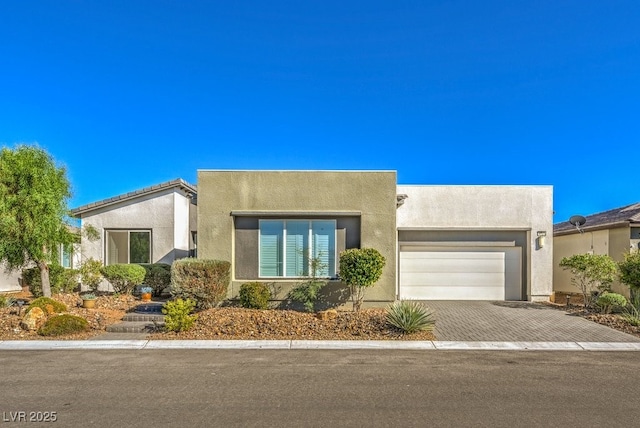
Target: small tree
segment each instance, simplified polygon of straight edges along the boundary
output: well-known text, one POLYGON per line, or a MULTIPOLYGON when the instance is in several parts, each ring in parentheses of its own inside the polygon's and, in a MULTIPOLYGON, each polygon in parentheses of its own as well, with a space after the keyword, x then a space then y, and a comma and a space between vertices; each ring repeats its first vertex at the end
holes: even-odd
POLYGON ((83 284, 89 287, 92 292, 97 292, 99 284, 102 282, 103 278, 101 271, 103 266, 101 261, 91 258, 89 258, 83 261, 79 269, 80 277, 83 284))
POLYGON ((68 217, 67 199, 71 196, 70 185, 64 168, 57 166, 50 155, 38 147, 22 145, 14 149, 2 148, 0 152, 0 261, 4 261, 9 270, 21 269, 31 261, 40 269, 43 296, 51 297, 51 291, 48 264, 57 258, 59 244, 68 245, 75 241, 74 235, 69 231, 65 221, 68 217))
POLYGON ((350 289, 353 307, 354 311, 358 312, 361 308, 366 288, 373 286, 379 279, 386 262, 385 258, 376 249, 370 248, 363 248, 361 249, 349 249, 340 253, 340 276, 342 280, 350 289))
POLYGON ((637 251, 625 254, 624 261, 618 262, 620 281, 629 287, 631 292, 632 296, 636 296, 640 290, 640 251, 637 251))
POLYGON ((329 282, 320 278, 319 274, 327 269, 327 264, 322 261, 322 257, 319 256, 310 258, 310 279, 299 284, 289 291, 288 296, 291 300, 302 303, 306 311, 310 312, 314 312, 316 305, 316 303, 320 296, 320 292, 324 286, 329 282))
POLYGON ((597 291, 601 292, 610 290, 611 283, 616 279, 618 271, 617 265, 610 256, 606 255, 582 254, 578 254, 570 257, 566 257, 561 260, 560 265, 564 270, 569 270, 572 275, 571 283, 580 290, 583 296, 585 308, 593 306, 593 294, 597 291))

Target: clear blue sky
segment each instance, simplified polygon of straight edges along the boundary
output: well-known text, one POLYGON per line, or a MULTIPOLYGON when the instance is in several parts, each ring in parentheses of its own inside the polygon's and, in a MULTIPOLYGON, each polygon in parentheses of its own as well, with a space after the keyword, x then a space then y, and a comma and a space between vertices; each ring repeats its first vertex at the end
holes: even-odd
POLYGON ((72 207, 180 177, 195 183, 197 169, 395 169, 400 184, 542 184, 554 186, 555 222, 640 201, 638 152, 640 136, 640 1, 634 0, 337 1, 271 1, 0 0, 0 144, 37 143, 67 167, 74 191, 72 207))

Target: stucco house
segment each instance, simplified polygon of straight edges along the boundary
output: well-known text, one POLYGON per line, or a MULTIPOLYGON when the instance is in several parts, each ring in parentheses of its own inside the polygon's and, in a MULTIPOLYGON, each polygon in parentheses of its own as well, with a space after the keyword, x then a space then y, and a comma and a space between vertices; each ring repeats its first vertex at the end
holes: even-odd
POLYGON ((75 209, 83 224, 91 224, 101 232, 100 242, 83 242, 83 257, 95 257, 108 263, 142 262, 131 257, 131 242, 139 238, 149 243, 148 261, 170 262, 195 249, 195 234, 197 230, 198 257, 231 261, 232 277, 229 297, 236 297, 242 282, 257 281, 272 283, 279 292, 276 298, 281 298, 308 275, 310 258, 319 259, 322 265, 321 275, 329 281, 328 290, 340 290, 339 255, 343 249, 369 247, 377 249, 387 259, 382 278, 366 293, 365 306, 381 306, 398 299, 443 300, 547 300, 552 291, 552 186, 452 186, 398 185, 396 171, 284 171, 198 170, 197 203, 194 198, 196 189, 181 179, 75 209), (168 201, 182 201, 180 210, 168 201))
POLYGON ((73 216, 81 220, 81 227, 91 226, 99 232, 99 239, 92 241, 82 237, 81 254, 83 259, 92 258, 100 260, 106 265, 120 263, 171 263, 175 260, 195 254, 197 238, 196 207, 196 187, 181 179, 170 181, 72 209, 73 216))
MULTIPOLYGON (((571 275, 558 266, 562 258, 585 253, 609 255, 614 261, 622 261, 625 253, 638 250, 640 246, 640 202, 630 205, 586 216, 585 217, 586 222, 579 228, 567 221, 554 224, 554 240, 553 275, 554 291, 575 293, 579 290, 571 284, 571 275)), ((629 295, 629 288, 617 282, 612 287, 615 292, 629 295)))

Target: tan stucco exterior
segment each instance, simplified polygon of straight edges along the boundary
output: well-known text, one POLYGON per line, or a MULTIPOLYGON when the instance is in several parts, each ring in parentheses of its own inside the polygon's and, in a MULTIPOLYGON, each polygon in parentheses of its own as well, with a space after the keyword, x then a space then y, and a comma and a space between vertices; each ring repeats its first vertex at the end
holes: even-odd
MULTIPOLYGON (((381 278, 377 284, 367 291, 365 301, 386 302, 395 300, 396 244, 396 173, 389 171, 227 171, 199 170, 198 177, 198 258, 226 260, 232 262, 232 286, 229 293, 230 297, 236 296, 240 285, 247 280, 238 281, 236 277, 234 214, 251 215, 258 218, 319 217, 327 218, 338 216, 360 216, 360 247, 371 247, 377 249, 386 259, 386 265, 381 278)), ((283 294, 298 281, 292 280, 276 281, 282 285, 283 294)))
MULTIPOLYGON (((615 227, 590 230, 584 230, 582 234, 577 230, 572 233, 559 234, 554 237, 555 247, 553 265, 553 273, 554 291, 575 293, 580 292, 578 288, 571 284, 571 274, 559 266, 560 262, 563 258, 578 254, 593 254, 608 255, 615 261, 623 261, 625 253, 637 248, 637 242, 632 239, 632 228, 628 225, 619 225, 615 227)), ((612 291, 629 296, 629 288, 617 281, 612 284, 612 291)))

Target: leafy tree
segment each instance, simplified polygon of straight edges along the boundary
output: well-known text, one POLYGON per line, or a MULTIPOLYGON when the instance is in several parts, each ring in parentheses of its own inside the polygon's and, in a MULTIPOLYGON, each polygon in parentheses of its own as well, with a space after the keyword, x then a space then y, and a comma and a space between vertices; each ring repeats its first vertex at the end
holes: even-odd
POLYGON ((617 265, 610 256, 606 255, 584 254, 578 254, 570 257, 566 257, 561 260, 560 265, 564 270, 569 270, 572 275, 571 283, 579 288, 583 296, 585 307, 591 307, 593 303, 593 292, 598 291, 609 291, 611 284, 616 278, 618 273, 618 269, 617 265))
POLYGON ((640 289, 640 251, 636 251, 634 252, 625 254, 624 260, 618 263, 620 274, 620 281, 629 287, 634 292, 638 292, 640 289))
POLYGON ((340 253, 340 276, 342 280, 350 289, 353 307, 353 311, 359 311, 363 301, 366 288, 373 286, 378 280, 382 274, 382 270, 386 262, 385 258, 376 249, 370 248, 363 248, 361 249, 349 249, 340 253))
POLYGON ((51 297, 51 291, 48 264, 57 258, 59 244, 69 245, 78 238, 69 231, 65 221, 68 217, 67 199, 71 196, 70 184, 67 178, 65 169, 56 165, 52 157, 45 151, 35 146, 19 145, 14 150, 4 147, 0 150, 0 261, 5 262, 9 270, 20 269, 32 261, 40 270, 43 296, 51 297))

